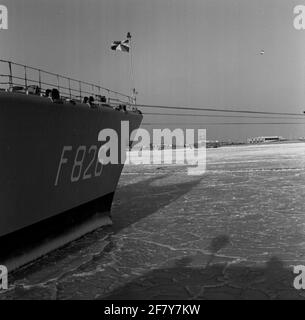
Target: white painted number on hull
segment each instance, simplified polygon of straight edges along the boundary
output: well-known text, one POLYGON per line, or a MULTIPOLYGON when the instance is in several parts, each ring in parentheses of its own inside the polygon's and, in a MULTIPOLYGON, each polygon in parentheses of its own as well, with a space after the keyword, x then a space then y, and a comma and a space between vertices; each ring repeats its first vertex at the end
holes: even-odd
POLYGON ((83 146, 79 146, 75 152, 74 151, 72 146, 64 146, 62 152, 59 164, 55 181, 55 186, 58 186, 60 182, 60 178, 65 167, 70 168, 71 172, 70 177, 70 181, 73 183, 79 182, 81 180, 87 180, 92 178, 101 176, 103 170, 103 166, 99 161, 97 155, 98 147, 95 145, 89 147, 83 146), (69 163, 72 161, 72 164, 69 163))

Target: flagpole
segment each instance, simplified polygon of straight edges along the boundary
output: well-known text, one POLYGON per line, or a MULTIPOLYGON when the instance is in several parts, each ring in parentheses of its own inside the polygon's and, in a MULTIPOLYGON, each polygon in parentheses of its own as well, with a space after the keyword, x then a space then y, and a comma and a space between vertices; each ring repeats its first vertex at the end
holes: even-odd
POLYGON ((136 96, 135 81, 134 77, 133 62, 133 54, 132 41, 132 37, 130 33, 131 32, 128 32, 127 37, 128 41, 129 39, 130 51, 130 67, 131 85, 131 89, 133 101, 134 104, 136 104, 136 96))

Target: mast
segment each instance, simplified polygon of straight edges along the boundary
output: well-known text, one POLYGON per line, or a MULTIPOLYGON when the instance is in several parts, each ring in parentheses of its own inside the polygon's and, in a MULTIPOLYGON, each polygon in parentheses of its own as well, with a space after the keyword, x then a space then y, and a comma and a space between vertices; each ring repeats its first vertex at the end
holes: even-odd
POLYGON ((127 35, 127 39, 129 40, 130 54, 130 69, 131 85, 132 101, 135 105, 136 103, 136 95, 139 93, 136 91, 135 84, 134 74, 133 63, 133 54, 132 41, 132 37, 130 32, 128 32, 127 35))

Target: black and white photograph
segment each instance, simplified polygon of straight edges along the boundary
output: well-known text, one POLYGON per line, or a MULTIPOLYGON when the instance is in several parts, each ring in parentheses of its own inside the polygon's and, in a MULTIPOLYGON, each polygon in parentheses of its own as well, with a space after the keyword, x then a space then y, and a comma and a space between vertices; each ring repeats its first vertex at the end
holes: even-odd
POLYGON ((99 300, 101 315, 133 318, 150 317, 203 316, 205 300, 305 300, 305 0, 0 0, 0 300, 99 300))

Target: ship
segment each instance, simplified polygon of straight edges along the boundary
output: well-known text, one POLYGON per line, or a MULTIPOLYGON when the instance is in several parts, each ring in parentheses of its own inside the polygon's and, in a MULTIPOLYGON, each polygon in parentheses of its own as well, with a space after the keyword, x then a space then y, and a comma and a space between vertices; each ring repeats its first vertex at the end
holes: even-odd
POLYGON ((143 116, 137 108, 134 97, 130 96, 90 83, 7 60, 0 60, 1 81, 0 98, 0 146, 1 150, 0 165, 1 169, 0 216, 0 264, 7 266, 9 270, 15 269, 83 235, 111 222, 111 206, 124 164, 120 162, 116 164, 111 163, 104 165, 99 158, 99 151, 104 142, 98 140, 99 132, 105 128, 115 130, 118 134, 119 140, 127 138, 121 136, 121 121, 129 122, 129 134, 140 126, 143 116))

